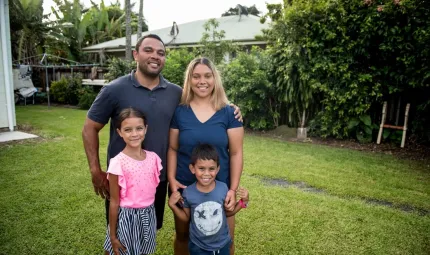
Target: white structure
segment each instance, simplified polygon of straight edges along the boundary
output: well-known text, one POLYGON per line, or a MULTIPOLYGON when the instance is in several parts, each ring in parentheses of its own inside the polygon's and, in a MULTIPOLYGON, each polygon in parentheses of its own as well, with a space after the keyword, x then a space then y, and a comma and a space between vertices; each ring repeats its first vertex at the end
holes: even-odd
POLYGON ((12 68, 11 47, 10 30, 9 15, 9 0, 0 0, 0 130, 5 129, 11 131, 13 131, 16 124, 15 110, 14 99, 12 68))
MULTIPOLYGON (((240 45, 245 45, 250 46, 254 45, 265 46, 267 42, 256 39, 256 36, 262 36, 263 34, 262 30, 270 28, 267 23, 261 25, 259 17, 252 15, 244 16, 246 15, 235 15, 216 18, 219 23, 218 31, 225 30, 225 40, 230 40, 240 45)), ((174 27, 169 27, 143 32, 142 36, 149 34, 155 34, 161 37, 167 48, 190 47, 199 46, 199 42, 202 36, 205 31, 203 26, 209 19, 204 20, 199 20, 183 24, 180 24, 174 27)), ((124 37, 83 48, 83 51, 87 52, 103 54, 119 57, 124 57, 125 53, 126 38, 124 37)), ((138 39, 136 34, 132 34, 131 41, 132 49, 138 39)))

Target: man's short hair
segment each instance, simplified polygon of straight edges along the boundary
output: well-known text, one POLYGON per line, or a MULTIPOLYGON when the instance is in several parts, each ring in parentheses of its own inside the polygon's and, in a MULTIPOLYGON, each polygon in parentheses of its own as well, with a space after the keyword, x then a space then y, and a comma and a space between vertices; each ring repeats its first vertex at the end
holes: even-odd
POLYGON ((138 51, 143 40, 147 38, 152 38, 160 41, 163 45, 165 47, 164 43, 160 37, 158 35, 154 34, 149 34, 144 36, 140 38, 139 38, 135 46, 135 50, 138 51))
POLYGON ((198 159, 199 160, 212 160, 216 162, 218 167, 219 165, 219 156, 217 151, 215 147, 209 144, 206 144, 202 143, 204 144, 199 144, 193 149, 191 157, 191 164, 194 166, 198 159))

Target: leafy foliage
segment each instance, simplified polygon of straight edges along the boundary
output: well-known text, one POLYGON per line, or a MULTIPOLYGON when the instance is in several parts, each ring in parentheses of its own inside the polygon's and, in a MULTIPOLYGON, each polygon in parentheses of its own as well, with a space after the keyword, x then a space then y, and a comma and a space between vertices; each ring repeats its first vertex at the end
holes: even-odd
MULTIPOLYGON (((379 105, 385 98, 394 93, 409 92, 415 89, 429 86, 430 68, 428 60, 430 56, 428 44, 430 40, 430 7, 427 0, 386 0, 382 1, 364 0, 293 0, 286 1, 284 5, 268 5, 269 16, 273 21, 272 27, 266 34, 269 43, 275 51, 275 57, 286 62, 278 61, 283 68, 296 65, 300 78, 311 83, 310 88, 321 95, 321 102, 323 110, 318 113, 320 131, 323 136, 347 137, 353 133, 348 124, 353 120, 369 113, 373 105, 379 105)), ((287 74, 284 70, 277 70, 287 74)))
POLYGON ((136 68, 136 64, 135 61, 129 61, 118 58, 113 58, 109 60, 108 67, 108 71, 104 76, 107 81, 111 81, 115 79, 130 73, 132 70, 136 68))
POLYGON ((204 25, 205 32, 204 32, 200 41, 201 46, 199 49, 201 55, 206 57, 212 60, 216 64, 220 64, 224 59, 225 55, 236 51, 237 47, 230 41, 224 40, 225 36, 225 30, 218 31, 219 22, 215 19, 209 19, 204 25))
MULTIPOLYGON (((239 15, 239 11, 237 6, 233 8, 229 8, 229 10, 225 12, 221 15, 222 17, 226 16, 239 15)), ((255 4, 250 7, 245 7, 248 13, 249 14, 257 16, 260 16, 261 12, 256 8, 255 4)))
POLYGON ((273 86, 270 80, 269 72, 271 68, 270 56, 264 51, 254 47, 250 53, 244 52, 239 52, 237 58, 221 67, 223 75, 224 86, 229 99, 240 107, 243 114, 246 116, 244 124, 253 129, 270 129, 278 126, 282 99, 277 88, 273 86))
POLYGON ((51 93, 54 98, 54 100, 60 103, 70 104, 74 105, 78 104, 80 95, 79 92, 82 87, 82 74, 75 74, 73 77, 69 76, 63 76, 60 80, 52 82, 50 90, 51 93))
POLYGON ((185 77, 185 72, 188 65, 195 57, 198 54, 195 49, 190 51, 186 49, 183 48, 179 49, 168 49, 167 54, 165 66, 162 72, 163 75, 167 80, 180 86, 183 86, 184 81, 185 77))
POLYGON ((82 109, 89 109, 97 96, 97 92, 96 94, 91 87, 87 86, 86 86, 79 90, 79 101, 78 106, 82 109))

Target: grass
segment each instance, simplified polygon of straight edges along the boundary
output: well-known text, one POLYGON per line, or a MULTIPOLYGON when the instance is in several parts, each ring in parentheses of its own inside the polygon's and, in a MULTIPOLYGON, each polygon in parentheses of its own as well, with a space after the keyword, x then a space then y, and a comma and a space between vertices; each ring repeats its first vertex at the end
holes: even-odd
MULTIPOLYGON (((373 154, 309 144, 289 143, 248 135, 245 140, 245 168, 242 182, 251 192, 250 208, 242 211, 237 217, 236 254, 430 254, 430 215, 421 216, 416 211, 407 212, 394 208, 366 203, 362 198, 381 200, 400 205, 408 205, 430 211, 430 166, 406 160, 399 160, 387 155, 373 154), (294 187, 273 186, 262 182, 262 178, 284 179, 290 182, 302 182, 325 191, 321 193, 310 193, 294 187)), ((17 107, 17 120, 19 124, 31 125, 43 138, 0 146, 0 254, 101 254, 105 232, 104 201, 96 197, 93 192, 80 134, 86 111, 53 107, 49 110, 42 106, 17 107)), ((172 243, 174 230, 171 212, 166 207, 164 228, 157 234, 158 245, 157 254, 173 254, 172 243)), ((109 128, 104 128, 101 137, 101 159, 104 164, 109 128)))

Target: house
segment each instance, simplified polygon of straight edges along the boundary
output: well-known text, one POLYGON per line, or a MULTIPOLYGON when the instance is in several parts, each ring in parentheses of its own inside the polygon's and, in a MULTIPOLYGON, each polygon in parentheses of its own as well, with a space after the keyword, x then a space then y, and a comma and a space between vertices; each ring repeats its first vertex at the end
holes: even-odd
POLYGON ((9 15, 9 9, 8 0, 3 0, 5 1, 0 1, 0 106, 0 130, 13 131, 16 125, 15 107, 13 85, 12 65, 11 48, 10 30, 9 15))
MULTIPOLYGON (((250 47, 254 45, 265 46, 267 42, 256 39, 256 36, 262 36, 262 29, 267 29, 269 25, 260 23, 260 18, 253 15, 236 15, 232 16, 221 17, 216 19, 219 23, 218 31, 225 30, 225 40, 230 40, 240 45, 244 45, 250 47)), ((149 31, 143 33, 142 36, 149 34, 155 34, 161 37, 167 48, 192 47, 198 46, 202 35, 205 31, 203 25, 210 19, 205 19, 177 25, 174 23, 172 27, 168 27, 149 31)), ((125 45, 126 39, 124 37, 83 48, 83 51, 90 53, 96 53, 123 58, 125 55, 125 45)), ((131 40, 132 47, 137 43, 137 35, 133 34, 131 40)))

